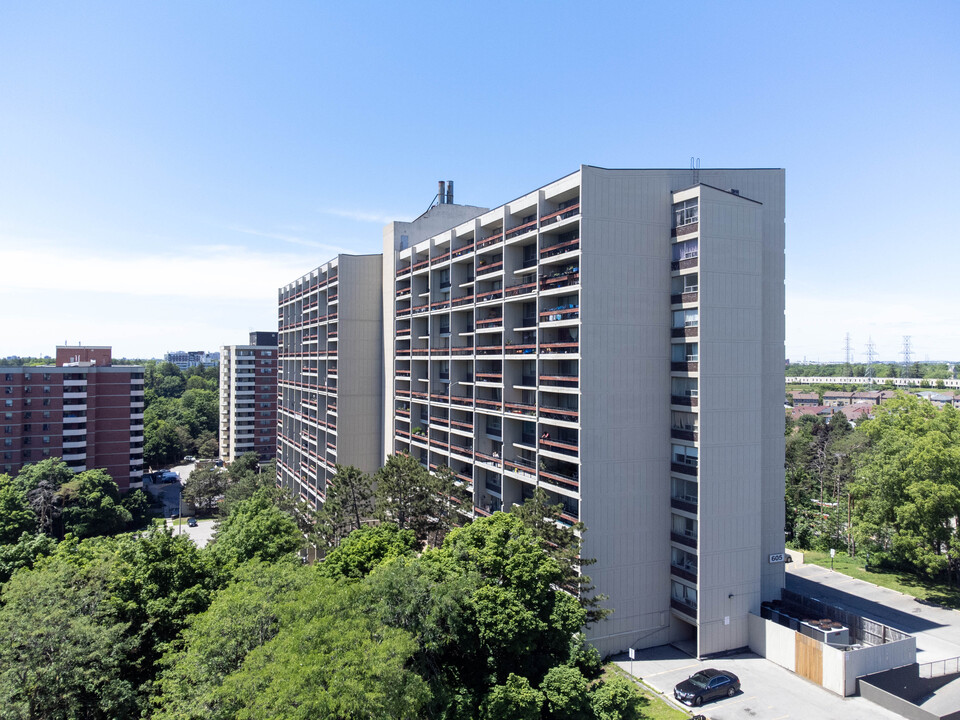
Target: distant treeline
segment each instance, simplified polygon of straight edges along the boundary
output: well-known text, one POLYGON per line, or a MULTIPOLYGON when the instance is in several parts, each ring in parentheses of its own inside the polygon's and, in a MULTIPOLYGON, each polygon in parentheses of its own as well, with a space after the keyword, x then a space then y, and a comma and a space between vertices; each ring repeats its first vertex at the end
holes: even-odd
POLYGON ((894 363, 874 363, 871 367, 864 363, 788 364, 785 371, 786 376, 814 377, 819 376, 843 376, 866 377, 869 369, 874 377, 885 378, 904 378, 947 379, 953 377, 947 363, 924 363, 916 362, 906 366, 894 363))

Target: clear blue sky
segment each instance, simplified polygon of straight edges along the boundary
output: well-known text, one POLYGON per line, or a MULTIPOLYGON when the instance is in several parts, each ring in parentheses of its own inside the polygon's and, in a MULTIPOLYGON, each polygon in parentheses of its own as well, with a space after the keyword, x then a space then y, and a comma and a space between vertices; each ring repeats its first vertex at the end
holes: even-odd
POLYGON ((457 202, 493 207, 586 164, 614 167, 687 167, 695 154, 704 166, 783 167, 787 170, 787 355, 792 359, 838 359, 848 330, 859 359, 871 335, 882 358, 896 358, 905 334, 912 335, 915 358, 960 359, 960 244, 954 214, 959 204, 960 4, 871 2, 345 3, 319 2, 8 2, 0 4, 0 356, 50 353, 63 341, 113 345, 118 356, 156 356, 173 349, 213 349, 276 325, 276 289, 340 252, 379 252, 384 221, 413 218, 426 208, 440 179, 455 179, 457 202))

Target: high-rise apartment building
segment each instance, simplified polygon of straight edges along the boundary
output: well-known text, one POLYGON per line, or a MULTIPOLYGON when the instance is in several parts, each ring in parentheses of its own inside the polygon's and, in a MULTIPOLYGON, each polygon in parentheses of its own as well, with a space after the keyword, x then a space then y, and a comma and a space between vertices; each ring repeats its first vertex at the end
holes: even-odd
POLYGON ((172 351, 164 354, 164 362, 170 362, 178 366, 182 370, 186 370, 191 367, 216 365, 219 361, 220 353, 215 352, 209 353, 205 351, 172 351))
POLYGON ((341 255, 279 289, 279 331, 280 341, 279 410, 276 449, 279 484, 315 507, 324 501, 327 480, 334 475, 337 464, 352 465, 372 474, 382 463, 383 374, 382 255, 355 256, 341 255))
POLYGON ((483 515, 524 501, 538 486, 565 509, 565 521, 586 523, 585 555, 598 560, 588 571, 615 613, 591 629, 591 641, 603 652, 681 641, 693 642, 700 656, 748 645, 748 616, 783 585, 783 564, 769 561, 783 551, 784 175, 783 170, 610 170, 583 165, 578 171, 491 211, 472 210, 442 229, 395 223, 386 229, 385 280, 386 450, 410 453, 431 470, 447 464, 473 492, 475 514, 483 515))
POLYGON ((0 471, 15 475, 24 465, 52 457, 61 457, 74 473, 90 469, 103 469, 114 479, 121 491, 142 487, 143 451, 144 370, 142 366, 123 365, 113 366, 111 347, 57 347, 55 366, 0 367, 3 407, 0 471))
POLYGON ((247 452, 256 452, 262 461, 275 457, 277 424, 277 332, 250 332, 249 344, 224 346, 220 349, 220 455, 228 464, 247 452))

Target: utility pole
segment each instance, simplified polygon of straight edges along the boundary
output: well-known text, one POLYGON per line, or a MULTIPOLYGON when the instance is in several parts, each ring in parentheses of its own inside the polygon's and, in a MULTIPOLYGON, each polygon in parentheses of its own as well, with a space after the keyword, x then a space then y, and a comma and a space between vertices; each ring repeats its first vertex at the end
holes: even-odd
POLYGON ((866 374, 871 380, 871 384, 873 383, 873 379, 875 376, 875 371, 874 364, 876 357, 876 347, 871 336, 868 340, 867 347, 868 364, 866 370, 866 374))

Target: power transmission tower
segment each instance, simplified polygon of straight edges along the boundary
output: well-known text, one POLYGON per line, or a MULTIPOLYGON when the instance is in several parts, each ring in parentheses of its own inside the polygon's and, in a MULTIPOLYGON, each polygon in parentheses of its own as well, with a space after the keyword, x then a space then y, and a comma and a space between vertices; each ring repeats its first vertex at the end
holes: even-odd
POLYGON ((846 372, 848 375, 851 374, 851 368, 853 356, 852 349, 850 333, 848 331, 845 337, 845 356, 846 372))
POLYGON ((911 342, 912 336, 906 335, 903 338, 903 344, 901 352, 903 356, 903 366, 906 371, 908 369, 911 362, 911 357, 912 353, 911 342))
POLYGON ((872 379, 875 377, 875 371, 874 364, 876 357, 876 347, 871 336, 868 340, 866 354, 867 352, 867 361, 866 376, 872 379))

